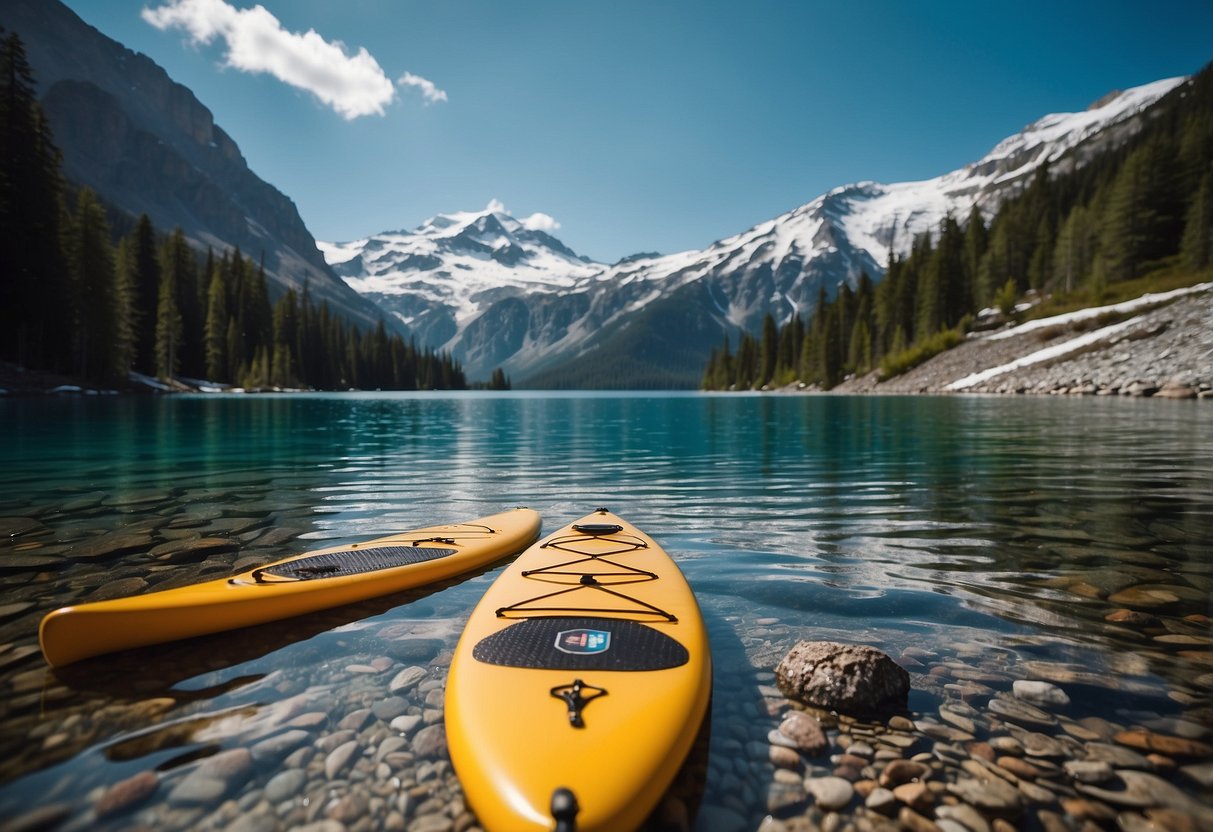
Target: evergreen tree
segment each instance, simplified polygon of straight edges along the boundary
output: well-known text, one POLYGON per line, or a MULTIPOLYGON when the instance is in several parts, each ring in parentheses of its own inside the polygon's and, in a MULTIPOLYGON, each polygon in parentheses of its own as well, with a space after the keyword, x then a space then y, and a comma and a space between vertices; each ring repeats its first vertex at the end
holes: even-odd
POLYGON ((1203 174, 1187 213, 1181 246, 1181 253, 1185 264, 1192 269, 1203 269, 1213 265, 1213 169, 1203 174))
POLYGON ((988 245, 988 231, 980 208, 975 203, 970 212, 965 228, 964 251, 964 273, 969 284, 973 302, 979 309, 989 304, 992 294, 989 287, 983 286, 979 278, 981 262, 988 245))
POLYGON ((916 317, 920 275, 931 253, 930 234, 925 234, 918 238, 910 255, 902 264, 901 275, 894 300, 894 325, 903 327, 908 338, 912 338, 916 317))
POLYGON ((129 241, 132 294, 132 324, 136 333, 134 360, 134 369, 153 376, 156 372, 155 341, 160 271, 155 232, 148 215, 142 214, 139 219, 129 241))
POLYGON ((297 339, 298 306, 294 290, 288 290, 274 307, 273 318, 273 336, 271 370, 271 382, 278 386, 292 386, 297 383, 294 363, 294 345, 297 339))
POLYGON ((844 282, 840 287, 832 305, 831 313, 834 319, 832 330, 832 340, 829 346, 830 354, 830 362, 834 368, 836 377, 841 380, 846 362, 851 330, 854 325, 857 304, 855 294, 848 283, 844 282))
POLYGON ((228 349, 228 334, 230 318, 227 307, 227 292, 222 265, 212 263, 209 284, 205 336, 206 378, 218 382, 227 381, 233 377, 229 374, 228 349))
POLYGON ((947 295, 951 276, 947 273, 948 265, 945 261, 942 248, 936 250, 932 245, 929 235, 924 235, 923 242, 915 249, 910 267, 921 266, 916 284, 914 325, 913 330, 918 338, 935 332, 945 325, 947 313, 947 295))
POLYGON ((874 336, 875 344, 874 360, 879 360, 890 348, 894 330, 900 321, 897 300, 901 291, 902 273, 902 261, 891 251, 889 257, 884 279, 876 286, 874 302, 875 330, 874 336))
POLYGON ((137 295, 135 279, 133 246, 130 239, 121 239, 117 247, 115 257, 116 283, 115 288, 118 317, 115 323, 116 340, 114 353, 116 374, 119 379, 127 377, 135 362, 138 334, 136 300, 137 295))
POLYGON ((759 371, 758 358, 758 349, 755 340, 747 333, 743 332, 740 337, 738 349, 734 364, 734 375, 733 382, 738 389, 751 389, 757 386, 757 379, 759 371))
MULTIPOLYGON (((360 375, 359 342, 356 329, 351 327, 346 335, 344 347, 344 361, 341 382, 342 386, 355 389, 360 387, 360 375)), ((419 378, 419 389, 432 389, 431 383, 428 373, 419 378)))
POLYGON ((318 343, 318 331, 315 325, 315 317, 310 296, 309 282, 305 279, 298 306, 298 314, 299 318, 295 333, 294 353, 298 376, 302 380, 315 383, 314 378, 318 373, 317 363, 318 343))
POLYGON ((1175 174, 1177 169, 1174 144, 1165 136, 1156 136, 1130 154, 1117 174, 1110 191, 1104 220, 1101 250, 1105 256, 1109 279, 1116 282, 1137 277, 1146 265, 1176 250, 1182 231, 1181 203, 1176 194, 1175 174))
POLYGON ((502 368, 498 367, 493 370, 489 384, 489 389, 494 390, 507 390, 511 389, 511 384, 509 379, 504 372, 502 368))
POLYGON ((225 339, 226 373, 224 377, 234 383, 239 383, 247 369, 243 349, 243 340, 236 318, 229 315, 227 323, 225 339))
POLYGON ((250 287, 250 299, 249 318, 247 334, 253 344, 269 345, 272 339, 272 315, 263 255, 250 287))
POLYGON ((266 345, 260 345, 255 350, 251 361, 241 381, 241 385, 247 389, 262 389, 271 386, 271 361, 270 348, 266 345))
POLYGON ((27 366, 67 370, 71 360, 71 320, 64 307, 70 302, 66 277, 68 269, 60 234, 65 222, 61 157, 37 97, 34 79, 20 36, 11 33, 0 40, 0 358, 9 358, 27 366))
POLYGON ((847 355, 847 365, 849 370, 856 373, 865 373, 873 367, 874 352, 875 292, 871 279, 866 272, 861 271, 856 292, 856 307, 851 340, 848 344, 847 355), (862 326, 863 330, 858 340, 853 332, 862 326))
POLYGON ((794 314, 786 325, 780 328, 778 336, 778 359, 776 365, 777 382, 782 385, 790 382, 797 377, 799 356, 804 335, 804 323, 799 314, 794 314))
POLYGON ((862 373, 871 369, 873 365, 873 359, 871 345, 871 334, 867 319, 860 318, 856 323, 852 330, 848 349, 847 364, 855 373, 862 373))
POLYGON ((180 366, 180 351, 184 328, 181 314, 177 305, 178 290, 175 281, 177 272, 173 269, 165 269, 162 274, 159 289, 155 333, 155 354, 156 374, 161 378, 166 380, 176 376, 180 366))
POLYGON ((86 189, 79 192, 70 243, 69 260, 71 271, 71 296, 76 299, 73 311, 74 332, 73 347, 75 371, 84 378, 101 382, 113 381, 126 373, 121 365, 126 346, 120 342, 119 321, 128 315, 128 310, 122 309, 118 295, 114 257, 110 242, 110 232, 103 209, 91 190, 86 189))
POLYGON ((771 382, 774 376, 779 354, 778 332, 773 316, 768 312, 764 317, 762 327, 762 337, 759 355, 759 365, 754 387, 760 387, 771 382))
POLYGON ((708 389, 728 390, 734 381, 734 373, 733 358, 730 348, 730 340, 726 332, 715 369, 710 378, 708 389))
POLYGON ((1064 291, 1074 291, 1088 279, 1099 251, 1100 241, 1098 218, 1094 212, 1084 204, 1078 204, 1070 211, 1057 236, 1055 247, 1053 273, 1054 285, 1064 291))
MULTIPOLYGON (((198 285, 198 265, 194 251, 190 247, 182 230, 179 226, 164 243, 161 253, 162 287, 166 281, 174 290, 173 304, 180 322, 180 330, 173 344, 175 371, 190 377, 205 376, 204 326, 204 312, 199 302, 198 285)), ((164 365, 158 360, 159 372, 163 374, 164 365)))
POLYGON ((1033 252, 1029 262, 1028 271, 1028 280, 1031 287, 1038 290, 1043 290, 1052 284, 1052 271, 1055 242, 1055 223, 1045 216, 1041 216, 1037 225, 1033 241, 1033 252))

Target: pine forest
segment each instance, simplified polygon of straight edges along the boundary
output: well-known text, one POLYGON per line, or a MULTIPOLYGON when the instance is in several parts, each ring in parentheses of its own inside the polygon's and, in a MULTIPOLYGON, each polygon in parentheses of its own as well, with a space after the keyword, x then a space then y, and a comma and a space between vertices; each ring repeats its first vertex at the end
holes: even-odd
MULTIPOLYGON (((35 93, 35 83, 19 36, 8 33, 0 43, 0 359, 29 368, 69 374, 96 384, 124 384, 130 371, 167 380, 181 377, 246 388, 301 387, 316 389, 461 389, 467 386, 462 369, 449 355, 420 348, 379 325, 367 332, 331 313, 327 303, 314 304, 305 284, 301 291, 287 290, 271 304, 264 267, 237 250, 199 255, 180 229, 162 235, 144 215, 133 223, 124 215, 114 217, 89 189, 74 190, 61 174, 61 157, 35 93), (114 224, 134 225, 128 233, 114 238, 114 224)), ((494 386, 509 386, 502 373, 493 377, 494 386)))

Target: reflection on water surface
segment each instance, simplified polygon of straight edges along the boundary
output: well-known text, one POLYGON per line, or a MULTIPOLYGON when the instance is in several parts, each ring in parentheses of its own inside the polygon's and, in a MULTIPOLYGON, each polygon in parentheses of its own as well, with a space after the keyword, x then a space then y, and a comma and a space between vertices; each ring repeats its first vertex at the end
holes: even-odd
MULTIPOLYGON (((940 794, 914 811, 940 821, 948 800, 1030 826, 1076 811, 1076 801, 1137 817, 1168 810, 1199 819, 1209 807, 1213 673, 1209 602, 1213 571, 1213 412, 1199 403, 1157 401, 513 393, 509 395, 331 395, 0 401, 0 687, 0 817, 24 816, 73 829, 91 824, 279 828, 327 818, 349 826, 462 828, 473 822, 445 755, 441 703, 446 664, 466 615, 501 567, 447 584, 245 631, 95 660, 52 675, 36 650, 36 622, 57 605, 166 588, 237 571, 298 551, 527 505, 542 511, 548 531, 603 504, 656 536, 684 569, 710 622, 716 674, 709 752, 687 787, 701 798, 672 793, 659 820, 675 826, 698 802, 701 828, 756 828, 769 812, 790 829, 825 817, 819 784, 838 775, 861 791, 896 756, 932 759, 940 794), (818 756, 773 752, 770 733, 786 709, 770 671, 801 637, 872 644, 895 656, 912 674, 911 725, 828 724, 831 751, 818 756), (1065 766, 1106 758, 1117 780, 1083 785, 1065 766), (1014 695, 1016 681, 1057 687, 1068 701, 1034 705, 1014 695), (987 764, 1014 777, 1015 800, 969 770, 987 764), (1125 789, 1150 793, 1155 804, 1127 802, 1125 789)), ((843 817, 873 814, 858 792, 841 804, 843 817)))

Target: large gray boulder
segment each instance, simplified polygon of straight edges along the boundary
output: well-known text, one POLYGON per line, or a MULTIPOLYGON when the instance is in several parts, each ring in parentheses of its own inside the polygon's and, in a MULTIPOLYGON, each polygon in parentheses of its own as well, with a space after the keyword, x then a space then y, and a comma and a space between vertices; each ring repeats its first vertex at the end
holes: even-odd
POLYGON ((904 707, 910 687, 909 674, 884 653, 872 647, 828 642, 799 641, 787 654, 776 669, 777 684, 787 697, 813 707, 855 715, 859 715, 904 707))

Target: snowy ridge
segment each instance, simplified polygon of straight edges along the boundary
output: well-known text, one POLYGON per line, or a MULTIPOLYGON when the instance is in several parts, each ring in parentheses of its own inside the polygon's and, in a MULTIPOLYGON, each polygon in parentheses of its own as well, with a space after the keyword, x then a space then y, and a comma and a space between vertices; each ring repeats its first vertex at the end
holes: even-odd
POLYGON ((609 266, 579 257, 549 233, 559 226, 545 214, 517 220, 495 200, 483 211, 437 215, 410 232, 387 232, 353 242, 320 244, 327 260, 352 288, 374 300, 431 343, 453 351, 475 379, 501 365, 517 378, 590 353, 607 331, 676 296, 685 304, 693 283, 704 287, 693 303, 711 302, 697 313, 721 334, 744 329, 755 333, 768 312, 780 322, 811 313, 822 288, 831 296, 844 280, 854 285, 862 271, 879 281, 892 252, 904 257, 919 234, 936 230, 948 214, 963 222, 976 204, 988 218, 1046 162, 1058 171, 1073 168, 1104 148, 1124 140, 1140 127, 1139 114, 1187 79, 1170 78, 1111 95, 1082 112, 1049 114, 1002 141, 978 161, 930 180, 887 184, 868 181, 842 186, 788 212, 700 250, 630 258, 609 266))
POLYGON ((551 219, 539 213, 521 220, 514 218, 499 202, 493 201, 482 211, 435 215, 413 231, 384 232, 364 239, 341 243, 317 243, 326 259, 358 293, 374 297, 413 294, 429 302, 452 307, 455 320, 462 324, 477 314, 486 295, 512 289, 522 292, 570 289, 577 279, 598 273, 605 266, 582 259, 545 231, 551 219))

